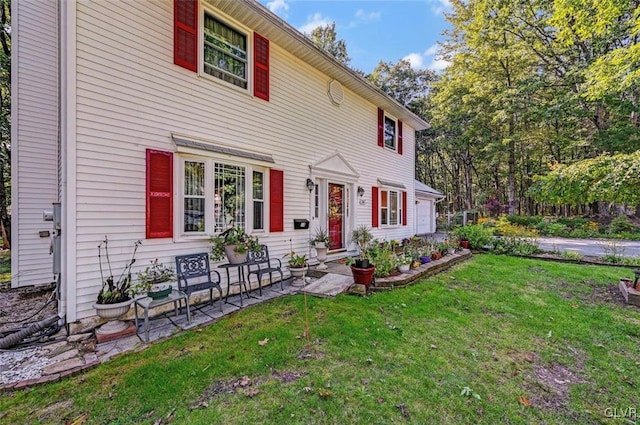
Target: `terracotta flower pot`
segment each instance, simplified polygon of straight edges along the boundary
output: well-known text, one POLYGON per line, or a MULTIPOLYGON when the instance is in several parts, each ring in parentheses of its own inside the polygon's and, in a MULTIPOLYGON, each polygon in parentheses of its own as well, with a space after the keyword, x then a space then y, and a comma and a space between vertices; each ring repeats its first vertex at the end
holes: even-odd
POLYGON ((459 241, 460 248, 461 246, 464 249, 469 249, 470 244, 468 240, 463 240, 465 239, 459 241))
POLYGON ((361 284, 368 288, 372 281, 375 270, 375 265, 368 268, 358 268, 352 265, 351 268, 355 284, 361 284))

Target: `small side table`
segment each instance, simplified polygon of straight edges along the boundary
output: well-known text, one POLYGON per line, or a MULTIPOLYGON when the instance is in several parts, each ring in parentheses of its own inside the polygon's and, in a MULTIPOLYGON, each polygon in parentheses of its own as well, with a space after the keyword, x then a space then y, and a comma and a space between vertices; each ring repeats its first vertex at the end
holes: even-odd
POLYGON ((179 312, 178 307, 178 303, 184 300, 186 306, 187 320, 190 324, 191 318, 188 299, 188 295, 181 291, 174 289, 166 297, 158 299, 153 299, 150 297, 145 297, 136 299, 134 304, 136 333, 138 330, 138 307, 142 308, 144 312, 144 320, 145 342, 149 342, 149 310, 153 308, 158 307, 173 302, 174 304, 175 315, 178 316, 179 312))
POLYGON ((248 299, 250 297, 248 289, 247 289, 245 273, 245 267, 249 264, 246 262, 242 263, 234 264, 222 264, 217 267, 226 270, 227 284, 227 291, 225 299, 225 303, 229 303, 228 299, 230 291, 230 287, 233 285, 239 285, 240 307, 243 307, 242 288, 244 286, 245 293, 248 299), (238 280, 234 282, 231 281, 230 272, 233 268, 237 268, 238 280))

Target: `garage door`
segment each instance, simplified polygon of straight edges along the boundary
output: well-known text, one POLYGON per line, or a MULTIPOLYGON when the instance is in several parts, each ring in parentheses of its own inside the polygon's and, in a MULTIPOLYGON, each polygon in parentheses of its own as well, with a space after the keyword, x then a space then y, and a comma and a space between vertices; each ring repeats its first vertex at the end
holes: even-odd
POLYGON ((432 200, 418 199, 416 205, 416 233, 419 234, 429 233, 433 233, 432 226, 432 200))

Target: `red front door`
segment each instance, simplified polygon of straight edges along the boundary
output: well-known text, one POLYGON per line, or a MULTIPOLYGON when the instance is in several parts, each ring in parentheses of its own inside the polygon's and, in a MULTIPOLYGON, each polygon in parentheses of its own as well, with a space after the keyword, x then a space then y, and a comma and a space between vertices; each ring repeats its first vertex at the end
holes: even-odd
POLYGON ((329 183, 328 188, 328 196, 329 214, 328 219, 329 223, 328 227, 330 240, 330 249, 335 250, 343 248, 343 233, 344 199, 344 185, 329 183))

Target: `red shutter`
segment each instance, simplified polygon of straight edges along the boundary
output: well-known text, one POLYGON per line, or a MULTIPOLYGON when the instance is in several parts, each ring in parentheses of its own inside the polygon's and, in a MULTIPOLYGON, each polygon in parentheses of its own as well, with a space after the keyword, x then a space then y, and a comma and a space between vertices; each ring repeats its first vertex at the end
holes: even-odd
POLYGON ((146 238, 159 238, 172 237, 173 223, 173 153, 148 149, 146 151, 146 238))
POLYGON ((257 33, 254 33, 254 95, 269 102, 269 40, 265 38, 257 33))
POLYGON ((378 108, 378 146, 383 147, 384 147, 384 116, 385 118, 384 112, 382 109, 378 108))
POLYGON ((402 191, 402 205, 401 203, 402 211, 402 225, 405 226, 407 225, 407 208, 408 210, 407 203, 407 193, 406 191, 402 191))
POLYGON ((284 184, 283 171, 271 169, 270 172, 270 232, 280 232, 284 231, 284 184))
POLYGON ((402 155, 403 153, 403 125, 402 121, 398 120, 398 151, 397 149, 398 154, 402 155))
POLYGON ((198 25, 198 0, 174 0, 174 63, 187 69, 196 72, 198 59, 197 50, 197 45, 198 35, 197 31, 198 25))
POLYGON ((379 194, 378 187, 374 186, 372 188, 372 227, 379 227, 379 194))

